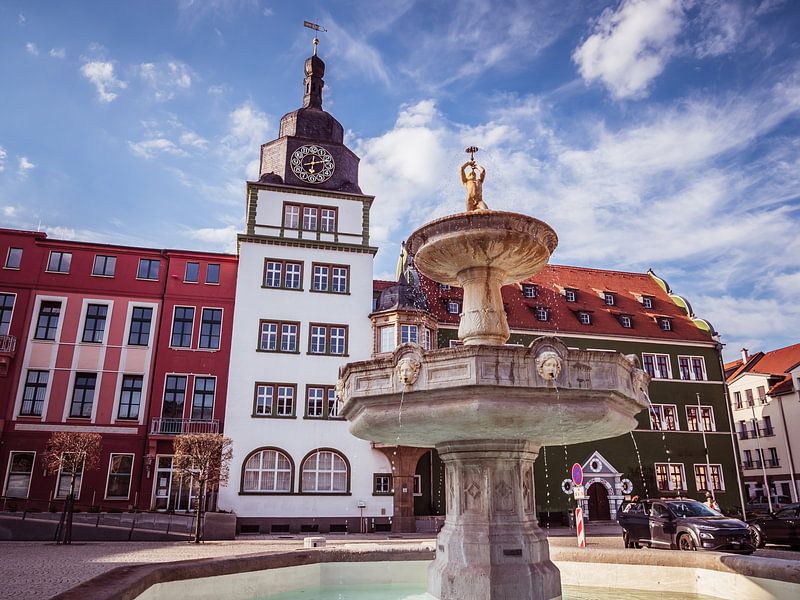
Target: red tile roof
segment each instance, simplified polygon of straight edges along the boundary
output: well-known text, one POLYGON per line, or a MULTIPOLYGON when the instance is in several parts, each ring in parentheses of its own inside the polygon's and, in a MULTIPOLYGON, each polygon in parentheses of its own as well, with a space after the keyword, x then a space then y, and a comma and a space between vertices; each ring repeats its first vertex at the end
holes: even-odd
MULTIPOLYGON (((522 283, 503 286, 502 294, 511 330, 534 330, 539 332, 640 337, 680 341, 711 341, 709 334, 698 328, 682 309, 678 307, 660 285, 648 273, 634 273, 557 265, 549 265, 526 283, 536 284, 537 298, 528 298, 523 295, 522 283), (535 314, 536 306, 550 309, 550 319, 546 322, 537 321, 535 314), (591 312, 593 322, 586 326, 578 321, 577 311, 591 312), (566 288, 578 290, 576 302, 567 302, 562 292, 566 288), (672 330, 663 331, 657 320, 660 316, 671 319, 672 330), (633 328, 624 328, 618 319, 622 315, 631 316, 633 328), (603 292, 614 292, 616 301, 613 306, 606 305, 603 292), (653 297, 653 309, 645 309, 640 301, 643 296, 653 297)), ((458 325, 459 316, 447 312, 447 303, 451 300, 462 300, 462 289, 453 287, 449 290, 442 290, 439 285, 422 276, 422 287, 427 296, 431 311, 440 323, 458 325)), ((385 282, 375 281, 375 290, 379 289, 385 282)))
POLYGON ((768 391, 768 395, 773 396, 788 394, 794 392, 793 381, 791 375, 786 375, 784 379, 772 386, 768 391))
POLYGON ((800 364, 800 343, 771 351, 763 354, 755 361, 749 361, 745 371, 762 374, 783 375, 793 368, 800 364))

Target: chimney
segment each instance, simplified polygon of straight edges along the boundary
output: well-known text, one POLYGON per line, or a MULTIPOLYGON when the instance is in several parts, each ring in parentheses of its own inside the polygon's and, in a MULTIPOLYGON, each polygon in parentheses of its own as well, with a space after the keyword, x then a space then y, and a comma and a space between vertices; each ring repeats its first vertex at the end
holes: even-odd
POLYGON ((749 359, 748 349, 746 348, 742 348, 741 351, 741 355, 743 363, 746 363, 749 359))

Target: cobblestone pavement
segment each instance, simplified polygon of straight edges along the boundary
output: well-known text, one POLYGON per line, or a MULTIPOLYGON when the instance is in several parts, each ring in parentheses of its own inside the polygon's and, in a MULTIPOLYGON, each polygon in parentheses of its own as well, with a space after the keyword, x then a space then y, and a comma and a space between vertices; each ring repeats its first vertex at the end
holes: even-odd
MULTIPOLYGON (((99 542, 75 543, 70 546, 60 546, 44 542, 0 542, 0 599, 41 599, 48 598, 118 566, 248 554, 302 548, 302 535, 289 539, 273 536, 261 536, 256 539, 208 542, 199 545, 183 542, 99 542)), ((433 536, 394 536, 390 538, 384 535, 367 535, 328 536, 328 545, 390 544, 395 546, 433 544, 433 536)), ((595 548, 622 548, 622 537, 593 535, 587 536, 588 552, 595 548)), ((800 560, 800 553, 770 546, 757 552, 756 556, 800 560)), ((575 539, 564 529, 565 536, 556 536, 557 531, 551 531, 550 544, 563 547, 575 545, 575 539)))

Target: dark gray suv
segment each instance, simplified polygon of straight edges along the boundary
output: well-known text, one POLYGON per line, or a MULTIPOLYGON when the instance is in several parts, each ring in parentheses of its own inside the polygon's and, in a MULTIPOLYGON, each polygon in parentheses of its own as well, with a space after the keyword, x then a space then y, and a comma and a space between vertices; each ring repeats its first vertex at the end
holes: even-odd
POLYGON ((700 549, 751 554, 755 549, 746 523, 737 519, 729 518, 697 501, 689 499, 653 499, 634 502, 625 505, 618 515, 618 521, 623 530, 623 538, 626 547, 639 547, 643 545, 653 548, 692 550, 700 549))

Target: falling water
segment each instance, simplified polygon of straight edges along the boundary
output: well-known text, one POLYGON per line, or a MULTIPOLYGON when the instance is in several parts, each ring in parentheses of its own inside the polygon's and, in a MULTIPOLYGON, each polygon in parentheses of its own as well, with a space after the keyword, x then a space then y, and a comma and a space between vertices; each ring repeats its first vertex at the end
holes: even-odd
POLYGON ((641 479, 645 494, 645 497, 649 497, 649 492, 646 478, 643 469, 643 465, 639 449, 632 430, 629 433, 631 437, 633 443, 639 466, 641 479))
MULTIPOLYGON (((660 422, 660 418, 659 420, 662 443, 665 452, 666 458, 668 465, 671 463, 671 457, 670 452, 667 445, 666 436, 664 427, 664 423, 660 422)), ((646 389, 641 389, 646 399, 649 406, 650 416, 658 416, 655 411, 654 407, 648 393, 646 389)), ((668 477, 671 476, 671 468, 668 466, 668 477)))
POLYGON ((545 506, 547 519, 546 524, 547 535, 549 538, 550 522, 550 491, 548 473, 548 466, 547 459, 546 446, 542 446, 542 451, 544 463, 545 486, 546 496, 546 501, 545 506))
POLYGON ((402 425, 402 415, 403 405, 405 390, 405 385, 401 393, 398 414, 398 427, 397 444, 399 447, 401 441, 402 425))

